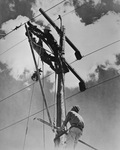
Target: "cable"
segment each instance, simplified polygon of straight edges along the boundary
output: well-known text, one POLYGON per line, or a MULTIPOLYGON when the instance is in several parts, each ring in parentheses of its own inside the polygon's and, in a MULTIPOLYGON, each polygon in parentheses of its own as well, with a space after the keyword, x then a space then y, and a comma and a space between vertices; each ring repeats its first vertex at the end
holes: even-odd
MULTIPOLYGON (((117 78, 120 77, 120 75, 117 75, 117 76, 110 78, 98 83, 99 84, 96 84, 85 89, 88 90, 95 87, 105 83, 112 80, 117 78)), ((83 92, 78 92, 66 98, 67 99, 71 98, 72 97, 81 93, 83 92)))
POLYGON ((31 109, 33 96, 34 88, 34 83, 33 85, 32 92, 30 102, 29 108, 27 121, 25 135, 23 145, 23 150, 25 149, 25 145, 27 136, 28 129, 29 119, 31 109))
MULTIPOLYGON (((1 39, 6 37, 6 36, 10 34, 19 28, 26 24, 28 22, 25 22, 19 26, 17 26, 12 30, 9 32, 5 34, 6 35, 1 38, 1 39)), ((64 0, 60 2, 46 10, 45 12, 47 12, 57 6, 61 4, 67 0, 64 0)), ((28 20, 29 21, 34 19, 41 15, 42 14, 38 14, 38 15, 28 20)))
MULTIPOLYGON (((116 41, 111 43, 107 45, 96 50, 92 52, 87 54, 84 56, 82 57, 86 57, 90 55, 103 49, 114 44, 118 42, 120 42, 120 40, 118 40, 116 41)), ((5 98, 1 100, 0 101, 1 102, 7 99, 16 94, 29 87, 33 84, 36 84, 34 83, 33 83, 28 86, 16 92, 5 98)), ((46 78, 52 75, 54 72, 52 72, 52 73, 43 78, 42 79, 46 78)), ((75 60, 70 63, 71 64, 77 61, 78 60, 75 60)), ((25 40, 25 39, 24 38, 24 40, 25 40)), ((1 55, 1 54, 0 53, 0 55, 1 55)))
MULTIPOLYGON (((43 122, 43 146, 44 150, 45 150, 45 141, 46 143, 45 138, 45 124, 43 122)), ((42 60, 42 68, 43 72, 42 77, 43 75, 42 79, 43 77, 43 84, 42 82, 43 86, 44 89, 44 62, 42 60)), ((43 120, 45 120, 45 116, 44 107, 44 101, 43 103, 43 120)))
MULTIPOLYGON (((33 85, 33 84, 37 84, 36 83, 37 82, 32 83, 29 85, 19 90, 14 93, 13 93, 10 95, 0 100, 0 102, 1 102, 17 94, 18 93, 19 93, 24 90, 33 85)), ((48 75, 41 79, 44 79, 52 75, 54 72, 48 75)))
POLYGON ((84 56, 82 57, 87 57, 87 56, 97 52, 101 50, 114 44, 120 42, 120 40, 116 40, 118 41, 115 41, 107 45, 95 50, 95 51, 92 52, 87 54, 84 56))
POLYGON ((18 45, 26 40, 28 38, 26 38, 21 41, 17 43, 3 52, 1 54, 0 52, 0 56, 4 54, 5 53, 18 45))
MULTIPOLYGON (((96 50, 84 56, 85 57, 91 54, 93 54, 93 53, 98 51, 109 46, 111 46, 111 45, 116 43, 120 41, 119 39, 118 41, 116 41, 103 47, 96 50)), ((16 94, 29 87, 30 86, 32 85, 30 85, 20 90, 15 93, 14 93, 11 95, 5 98, 0 101, 1 102, 10 97, 16 94)), ((52 73, 49 75, 47 76, 50 76, 52 74, 54 74, 52 73)), ((25 40, 24 38, 23 42, 25 40)), ((74 63, 76 61, 75 59, 74 63)), ((21 43, 20 41, 19 43, 21 43)), ((73 63, 73 62, 72 61, 72 63, 73 63)), ((33 82, 33 84, 34 84, 34 83, 33 82)))
MULTIPOLYGON (((101 82, 97 84, 87 88, 86 91, 90 89, 105 83, 120 77, 120 75, 117 75, 117 76, 110 78, 101 82)), ((2 131, 10 127, 20 123, 21 122, 27 119, 28 117, 26 117, 12 124, 0 129, 0 131, 2 131)), ((65 100, 67 100, 72 97, 79 94, 84 93, 82 92, 78 92, 70 96, 65 98, 65 100)), ((47 109, 45 107, 44 109, 37 112, 29 116, 30 117, 29 118, 34 116, 40 113, 40 112, 44 112, 42 111, 47 109)), ((51 104, 51 105, 47 107, 50 108, 54 106, 56 104, 51 104)), ((84 92, 85 92, 85 91, 84 90, 84 92)))
MULTIPOLYGON (((0 54, 1 56, 3 54, 14 47, 21 43, 25 40, 27 39, 27 38, 19 42, 4 52, 0 54)), ((118 41, 116 41, 112 43, 107 45, 102 48, 95 50, 95 52, 96 52, 111 45, 116 43, 120 41, 119 39, 118 41)), ((78 9, 80 6, 77 7, 71 11, 61 16, 62 17, 63 17, 78 9)), ((60 4, 64 2, 65 1, 67 0, 64 0, 62 1, 61 2, 57 4, 45 11, 46 12, 60 4)), ((82 56, 85 57, 93 53, 94 53, 94 51, 90 53, 85 55, 86 56, 82 56)), ((39 15, 35 16, 37 17, 41 15, 40 13, 39 15)), ((24 25, 26 23, 28 23, 26 22, 23 24, 21 25, 24 25)), ((54 20, 54 21, 58 21, 56 20, 58 19, 54 20)), ((48 51, 47 49, 44 50, 48 51)), ((35 17, 34 16, 34 18, 35 18, 35 17)), ((32 19, 31 18, 31 20, 32 20, 32 19)), ((51 51, 49 51, 49 52, 50 52, 51 51)))
MULTIPOLYGON (((116 42, 120 42, 120 40, 118 40, 114 42, 105 46, 94 51, 85 55, 84 57, 87 57, 89 55, 93 54, 93 53, 98 51, 102 49, 112 45, 113 44, 118 43, 116 42)), ((30 84, 31 85, 24 87, 26 88, 20 89, 20 90, 16 92, 1 100, 0 101, 1 102, 11 97, 16 94, 29 87, 33 84, 36 84, 34 83, 30 84)), ((52 75, 53 74, 55 73, 53 72, 43 78, 41 79, 44 79, 52 75)), ((71 64, 77 61, 78 60, 75 60, 70 63, 71 64)))
POLYGON ((17 91, 14 93, 10 95, 5 98, 4 98, 1 100, 0 101, 1 102, 17 94, 18 93, 20 93, 22 91, 35 84, 35 82, 23 88, 18 91, 17 91))

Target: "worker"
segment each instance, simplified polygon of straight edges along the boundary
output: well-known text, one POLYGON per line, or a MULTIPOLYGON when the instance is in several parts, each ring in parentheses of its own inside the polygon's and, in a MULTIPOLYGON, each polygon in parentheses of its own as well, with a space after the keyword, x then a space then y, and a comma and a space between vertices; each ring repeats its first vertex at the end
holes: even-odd
POLYGON ((72 111, 69 111, 65 119, 65 120, 62 125, 60 129, 58 130, 65 130, 65 127, 67 124, 69 122, 71 126, 70 127, 66 136, 66 143, 65 148, 69 150, 74 150, 77 144, 79 139, 81 136, 83 132, 84 125, 84 121, 82 117, 79 113, 80 108, 78 107, 80 106, 73 106, 71 110, 72 111))
MULTIPOLYGON (((44 31, 44 35, 47 41, 51 47, 53 51, 56 58, 57 59, 60 55, 61 54, 60 50, 61 52, 60 47, 57 42, 53 36, 50 32, 51 31, 50 26, 46 25, 48 26, 45 26, 44 31)), ((69 72, 68 68, 64 62, 64 61, 61 62, 63 67, 63 72, 65 73, 69 72)), ((58 62, 59 64, 60 66, 60 62, 58 62)))
POLYGON ((60 66, 61 65, 63 66, 63 72, 65 73, 69 72, 68 68, 64 61, 63 60, 62 58, 61 62, 62 60, 61 64, 60 63, 60 61, 58 57, 59 57, 61 52, 60 51, 60 47, 57 42, 53 36, 50 32, 51 31, 50 26, 45 26, 44 31, 45 32, 43 32, 35 26, 33 25, 29 22, 28 21, 29 28, 28 28, 30 32, 34 35, 38 37, 39 40, 38 43, 35 44, 35 40, 33 38, 34 43, 33 41, 33 46, 34 48, 41 57, 41 60, 48 64, 57 74, 61 72, 60 66), (41 47, 43 47, 43 44, 41 42, 42 40, 50 46, 53 52, 53 56, 48 54, 45 50, 40 48, 41 47), (55 62, 54 66, 53 64, 52 61, 53 62, 55 62), (40 46, 37 46, 38 45, 40 46))
MULTIPOLYGON (((47 53, 45 49, 43 47, 43 43, 41 39, 42 38, 38 38, 38 42, 36 42, 36 38, 34 38, 32 32, 31 34, 31 30, 29 30, 29 35, 31 39, 32 43, 32 45, 35 50, 40 56, 42 61, 49 65, 50 66, 52 70, 56 71, 57 74, 58 72, 58 71, 55 66, 52 62, 56 63, 54 62, 56 62, 56 58, 53 56, 47 53)), ((26 35, 27 36, 28 36, 27 32, 26 35)))
POLYGON ((57 42, 53 36, 50 32, 51 32, 50 26, 46 25, 48 26, 45 26, 44 31, 44 37, 45 37, 47 41, 50 45, 56 57, 58 57, 58 54, 60 50, 60 47, 57 42))
POLYGON ((35 42, 35 40, 33 37, 33 47, 40 56, 42 61, 49 65, 50 66, 52 70, 56 71, 56 69, 52 62, 54 62, 55 64, 56 60, 55 57, 47 53, 45 49, 44 50, 43 45, 41 39, 39 38, 38 42, 35 42))

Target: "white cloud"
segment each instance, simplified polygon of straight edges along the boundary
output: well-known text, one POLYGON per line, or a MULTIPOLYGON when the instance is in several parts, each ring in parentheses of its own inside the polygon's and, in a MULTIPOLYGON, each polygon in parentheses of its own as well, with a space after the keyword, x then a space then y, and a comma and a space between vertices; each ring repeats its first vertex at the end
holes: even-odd
POLYGON ((15 11, 14 6, 15 8, 15 2, 11 3, 9 3, 9 7, 11 11, 15 11))
MULTIPOLYGON (((1 55, 1 60, 2 62, 7 64, 9 69, 13 69, 11 71, 11 75, 16 79, 18 79, 21 74, 23 73, 25 68, 28 68, 28 71, 31 68, 33 68, 33 63, 31 55, 30 47, 28 43, 28 40, 22 40, 26 38, 25 33, 25 27, 23 26, 18 29, 14 31, 7 36, 6 36, 4 40, 3 38, 0 42, 1 52, 2 53, 7 50, 10 50, 6 53, 3 54, 5 55, 1 55), (19 43, 20 41, 24 41, 20 43, 19 43), (20 44, 17 44, 18 43, 20 44), (15 45, 17 46, 14 46, 15 45), (12 49, 9 49, 10 48, 12 49)), ((5 23, 2 25, 2 29, 7 33, 9 32, 17 26, 18 26, 22 23, 26 22, 29 19, 26 17, 19 16, 14 20, 10 20, 5 23)))
POLYGON ((11 30, 15 29, 16 26, 19 26, 24 23, 28 21, 29 19, 26 17, 24 17, 20 15, 15 19, 13 19, 15 20, 11 19, 8 21, 2 24, 2 25, 1 29, 5 31, 6 33, 11 31, 11 30))
MULTIPOLYGON (((66 34, 68 37, 80 51, 82 55, 85 55, 110 43, 115 41, 119 39, 120 37, 120 31, 119 26, 120 16, 115 14, 111 13, 103 17, 97 22, 94 24, 88 26, 84 26, 84 24, 80 22, 80 19, 76 15, 74 12, 72 12, 62 18, 66 29, 66 34)), ((19 76, 23 73, 25 68, 26 68, 31 71, 32 73, 34 69, 34 65, 30 50, 29 44, 27 40, 26 41, 13 48, 6 55, 2 56, 2 61, 8 64, 9 68, 13 68, 11 73, 15 78, 19 78, 19 76)), ((77 71, 80 76, 84 79, 87 80, 87 76, 92 67, 96 65, 96 63, 102 63, 106 61, 106 60, 110 60, 110 62, 115 61, 113 55, 114 54, 119 52, 119 50, 120 44, 118 43, 105 49, 98 53, 93 54, 90 56, 86 57, 74 64, 73 65, 73 66, 77 71)), ((25 30, 24 26, 23 26, 6 37, 6 39, 1 41, 1 51, 3 51, 25 38, 25 30)), ((25 22, 29 19, 26 17, 19 16, 14 20, 10 20, 2 25, 2 29, 8 32, 15 28, 15 27, 20 25, 20 24, 25 22)), ((75 60, 74 50, 66 43, 65 46, 65 57, 68 62, 71 62, 75 60)), ((67 73, 66 76, 67 76, 66 85, 67 87, 71 88, 75 87, 77 81, 71 73, 67 73), (72 79, 73 83, 74 84, 70 84, 69 79, 72 79)), ((62 5, 62 3, 58 8, 54 9, 54 13, 49 13, 51 18, 57 18, 56 14, 58 9, 61 14, 64 14, 62 8, 61 10, 62 5)), ((46 5, 45 2, 35 1, 39 5, 34 5, 32 8, 35 14, 36 14, 40 5, 46 5)), ((46 72, 51 70, 49 66, 45 64, 45 74, 47 73, 46 72)), ((49 8, 52 5, 58 1, 52 1, 50 6, 47 0, 47 4, 49 8)), ((52 32, 58 40, 58 37, 56 33, 52 27, 52 32)), ((55 22, 58 26, 60 25, 60 21, 59 20, 55 22)), ((69 11, 73 9, 72 7, 68 6, 69 11)), ((54 82, 54 79, 50 78, 51 82, 54 82)))

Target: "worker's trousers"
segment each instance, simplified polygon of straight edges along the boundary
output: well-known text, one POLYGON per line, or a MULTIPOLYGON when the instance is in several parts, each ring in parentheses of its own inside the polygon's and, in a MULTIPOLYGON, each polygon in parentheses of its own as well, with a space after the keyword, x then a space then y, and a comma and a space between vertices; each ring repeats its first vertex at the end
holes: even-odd
POLYGON ((78 141, 82 134, 82 132, 79 128, 73 127, 71 128, 70 128, 68 133, 66 137, 66 142, 65 149, 68 150, 74 150, 78 142, 78 141))

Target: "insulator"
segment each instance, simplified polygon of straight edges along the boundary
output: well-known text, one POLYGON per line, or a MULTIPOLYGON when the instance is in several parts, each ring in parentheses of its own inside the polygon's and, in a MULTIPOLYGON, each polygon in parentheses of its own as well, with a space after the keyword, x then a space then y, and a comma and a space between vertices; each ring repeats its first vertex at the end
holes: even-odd
POLYGON ((78 60, 82 59, 82 57, 79 51, 77 51, 76 50, 75 55, 77 59, 78 60))
POLYGON ((85 91, 86 89, 85 84, 82 80, 80 83, 79 81, 79 87, 81 92, 85 91))
POLYGON ((31 76, 32 81, 33 80, 34 81, 38 81, 38 76, 36 72, 31 76))

